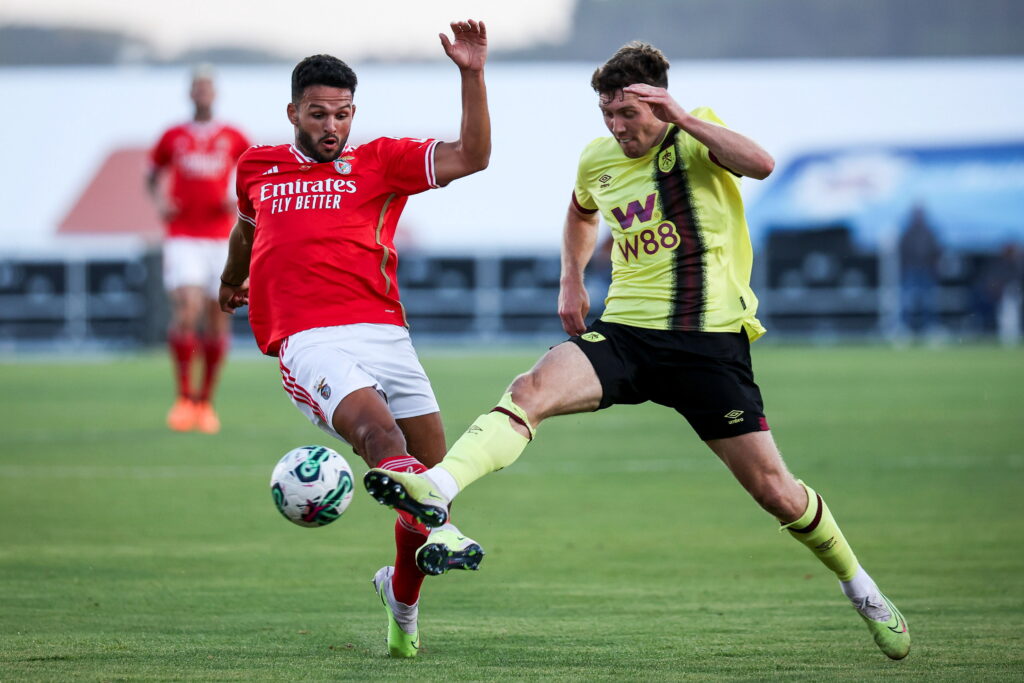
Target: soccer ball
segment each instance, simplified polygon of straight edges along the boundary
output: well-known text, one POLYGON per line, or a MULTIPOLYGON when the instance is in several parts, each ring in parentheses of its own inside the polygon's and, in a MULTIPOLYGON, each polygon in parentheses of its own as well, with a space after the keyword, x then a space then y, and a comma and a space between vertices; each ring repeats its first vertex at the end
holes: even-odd
POLYGON ((334 450, 321 446, 311 445, 294 449, 283 456, 274 469, 270 482, 274 503, 283 516, 295 524, 306 527, 324 526, 336 520, 349 506, 354 491, 353 474, 346 460, 334 450))

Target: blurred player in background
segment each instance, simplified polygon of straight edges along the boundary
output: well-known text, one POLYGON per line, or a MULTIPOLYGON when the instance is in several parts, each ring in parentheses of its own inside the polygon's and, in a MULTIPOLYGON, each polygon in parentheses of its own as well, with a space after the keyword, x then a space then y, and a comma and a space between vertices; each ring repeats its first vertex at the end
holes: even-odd
MULTIPOLYGON (((437 402, 410 340, 404 308, 399 298, 394 234, 407 197, 485 169, 490 157, 490 125, 484 78, 487 42, 483 22, 453 22, 454 42, 441 33, 442 47, 461 73, 462 119, 458 141, 383 137, 356 147, 347 144, 355 113, 356 74, 343 62, 326 54, 309 57, 298 64, 292 73, 292 100, 286 109, 295 134, 295 144, 252 148, 239 160, 237 186, 239 220, 231 234, 229 254, 221 278, 220 303, 227 312, 249 303, 250 322, 259 347, 266 354, 279 357, 283 384, 297 408, 325 432, 350 444, 369 466, 420 473, 444 458, 446 443, 437 402)), ((396 564, 379 569, 373 583, 388 614, 388 652, 395 657, 412 657, 418 653, 418 598, 424 575, 417 563, 436 575, 451 569, 477 569, 484 552, 450 524, 437 524, 433 532, 404 512, 395 524, 396 564)))
POLYGON ((219 276, 227 250, 227 238, 236 217, 230 186, 236 161, 251 144, 238 129, 213 118, 213 106, 216 94, 212 70, 204 66, 194 70, 190 93, 194 108, 193 120, 167 129, 151 152, 151 169, 147 177, 147 188, 167 226, 163 257, 164 281, 171 302, 171 317, 168 339, 177 385, 177 398, 167 417, 167 426, 176 431, 198 430, 205 433, 217 433, 221 425, 212 405, 213 391, 229 345, 229 318, 218 308, 219 276), (204 361, 201 383, 197 390, 192 383, 193 358, 199 350, 204 361), (169 174, 167 187, 162 187, 161 176, 169 174))
POLYGON ((842 589, 867 624, 878 646, 891 658, 900 659, 909 653, 910 636, 901 614, 862 569, 822 497, 788 472, 769 430, 749 354, 749 342, 765 333, 756 317, 757 301, 749 286, 752 252, 739 186, 739 177, 767 178, 775 166, 771 157, 755 142, 726 128, 710 108, 686 111, 667 93, 669 64, 660 51, 645 43, 632 43, 619 50, 591 79, 604 120, 612 136, 596 139, 584 149, 564 228, 559 313, 570 340, 550 349, 529 372, 516 379, 491 412, 478 418, 438 465, 421 475, 370 469, 365 478, 367 490, 380 502, 407 510, 426 521, 443 515, 446 505, 471 482, 515 462, 545 418, 652 400, 679 412, 757 502, 837 575, 842 589), (583 280, 584 268, 594 253, 600 211, 614 235, 612 280, 602 318, 586 327, 589 299, 583 280))

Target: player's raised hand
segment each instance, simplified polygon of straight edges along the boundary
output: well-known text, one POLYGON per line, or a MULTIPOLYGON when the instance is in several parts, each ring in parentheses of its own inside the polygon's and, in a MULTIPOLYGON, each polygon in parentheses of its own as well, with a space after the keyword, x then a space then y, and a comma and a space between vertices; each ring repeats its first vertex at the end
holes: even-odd
POLYGON ((633 84, 623 89, 623 94, 633 94, 642 102, 649 104, 654 115, 660 120, 671 123, 677 123, 688 115, 687 111, 675 101, 666 89, 646 84, 633 84))
POLYGON ((453 43, 445 33, 438 34, 446 54, 461 70, 478 71, 482 70, 486 60, 487 48, 486 28, 483 22, 470 19, 465 21, 455 21, 450 24, 454 37, 453 43))

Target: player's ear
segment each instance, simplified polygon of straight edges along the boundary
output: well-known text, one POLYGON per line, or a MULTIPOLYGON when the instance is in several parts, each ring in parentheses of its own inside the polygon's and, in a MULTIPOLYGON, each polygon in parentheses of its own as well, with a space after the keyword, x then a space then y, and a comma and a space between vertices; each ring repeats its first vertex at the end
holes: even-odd
POLYGON ((298 112, 297 108, 295 104, 290 101, 287 106, 287 116, 292 125, 297 126, 299 125, 298 118, 298 112))

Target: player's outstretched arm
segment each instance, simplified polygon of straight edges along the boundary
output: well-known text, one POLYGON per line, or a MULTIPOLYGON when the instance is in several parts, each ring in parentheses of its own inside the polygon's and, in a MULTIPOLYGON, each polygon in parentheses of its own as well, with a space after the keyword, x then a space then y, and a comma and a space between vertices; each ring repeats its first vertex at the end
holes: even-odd
POLYGON ((450 23, 455 38, 453 43, 446 34, 440 34, 440 39, 446 54, 459 68, 461 76, 462 106, 462 117, 459 141, 439 143, 435 149, 435 173, 438 184, 444 186, 454 180, 485 169, 488 165, 491 148, 490 122, 484 77, 484 67, 487 51, 487 39, 485 23, 471 20, 450 23))
POLYGON ((175 213, 173 208, 163 195, 160 188, 160 178, 161 172, 160 168, 155 167, 147 173, 145 181, 145 187, 147 192, 154 204, 158 213, 163 220, 170 220, 175 213))
POLYGON ((558 303, 558 313, 565 331, 572 336, 582 334, 586 328, 585 319, 589 309, 589 295, 584 284, 583 272, 594 252, 599 220, 598 213, 583 213, 570 201, 564 228, 561 255, 561 266, 560 289, 558 303))
POLYGON ((233 314, 236 309, 248 304, 249 286, 248 278, 254 232, 254 227, 246 221, 239 219, 230 233, 227 260, 221 276, 221 286, 219 292, 219 303, 222 311, 233 314))
POLYGON ((774 159, 754 141, 732 130, 692 116, 672 98, 666 89, 644 84, 634 84, 625 88, 622 92, 636 95, 640 101, 648 103, 656 117, 666 122, 675 124, 697 139, 709 149, 722 166, 741 175, 758 179, 767 178, 774 168, 774 159))

